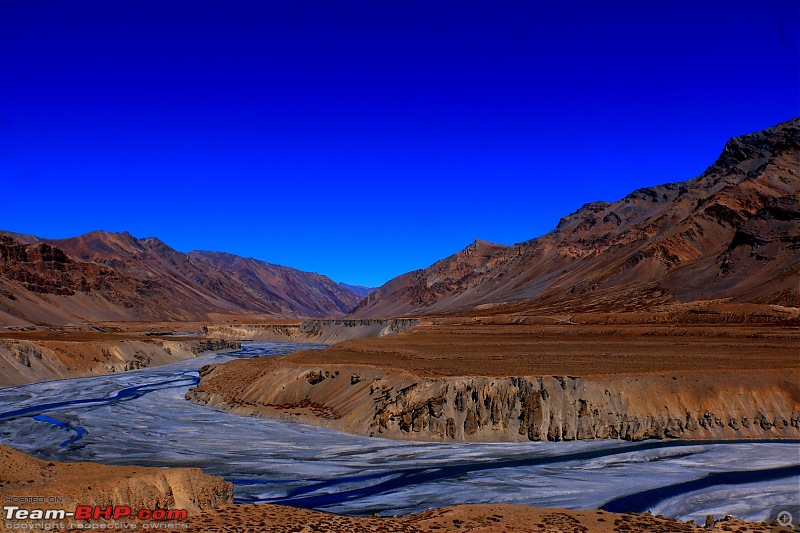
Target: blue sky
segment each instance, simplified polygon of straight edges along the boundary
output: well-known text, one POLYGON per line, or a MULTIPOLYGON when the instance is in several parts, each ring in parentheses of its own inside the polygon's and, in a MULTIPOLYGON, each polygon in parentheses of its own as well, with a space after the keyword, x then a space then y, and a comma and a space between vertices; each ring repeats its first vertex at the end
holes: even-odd
POLYGON ((527 240, 552 230, 560 217, 593 200, 616 200, 636 188, 695 177, 714 161, 729 137, 759 130, 798 115, 799 4, 793 0, 662 3, 405 1, 356 2, 258 1, 70 1, 6 0, 0 6, 0 180, 4 207, 0 211, 0 228, 47 237, 67 237, 96 229, 128 231, 139 237, 157 236, 178 250, 221 250, 325 274, 338 281, 376 286, 401 273, 426 266, 479 238, 507 244, 527 240))

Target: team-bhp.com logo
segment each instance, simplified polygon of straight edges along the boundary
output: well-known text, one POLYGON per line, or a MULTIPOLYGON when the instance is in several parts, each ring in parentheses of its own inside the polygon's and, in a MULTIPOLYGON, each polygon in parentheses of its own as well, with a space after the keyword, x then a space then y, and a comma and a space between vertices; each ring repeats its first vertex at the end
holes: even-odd
POLYGON ((63 529, 68 526, 72 528, 85 529, 137 529, 136 524, 132 520, 156 522, 150 525, 142 524, 142 529, 160 529, 159 525, 180 520, 185 520, 188 516, 188 511, 184 509, 143 509, 135 511, 129 506, 99 506, 77 505, 74 512, 61 509, 27 509, 14 505, 6 505, 3 507, 5 522, 4 529, 21 530, 44 530, 63 529))
POLYGON ((75 520, 105 519, 118 520, 128 518, 134 518, 140 520, 179 520, 186 519, 188 515, 187 510, 181 509, 156 509, 152 510, 144 509, 134 513, 129 506, 106 506, 108 507, 78 505, 73 516, 75 520))

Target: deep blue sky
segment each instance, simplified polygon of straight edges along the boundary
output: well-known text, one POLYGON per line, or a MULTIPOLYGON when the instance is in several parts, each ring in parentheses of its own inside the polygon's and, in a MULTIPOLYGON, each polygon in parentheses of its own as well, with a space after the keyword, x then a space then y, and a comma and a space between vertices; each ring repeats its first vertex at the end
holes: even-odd
POLYGON ((590 200, 616 200, 636 188, 695 177, 714 161, 729 137, 765 128, 798 115, 798 28, 800 5, 793 0, 611 3, 606 2, 284 1, 72 1, 2 0, 0 8, 0 228, 47 237, 66 237, 98 229, 158 237, 179 250, 221 250, 325 274, 338 281, 376 286, 401 273, 427 265, 466 246, 476 237, 510 245, 551 231, 559 219, 590 200))

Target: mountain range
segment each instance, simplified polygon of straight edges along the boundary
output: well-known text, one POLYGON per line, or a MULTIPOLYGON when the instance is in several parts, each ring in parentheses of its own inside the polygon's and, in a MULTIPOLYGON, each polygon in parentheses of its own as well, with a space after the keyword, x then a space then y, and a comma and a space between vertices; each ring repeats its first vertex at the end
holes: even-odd
POLYGON ((800 117, 763 131, 730 139, 715 163, 695 179, 640 189, 615 202, 593 202, 560 220, 556 228, 544 236, 510 246, 477 240, 465 249, 430 266, 394 278, 376 290, 335 282, 324 276, 221 252, 178 252, 156 238, 137 238, 127 233, 93 232, 69 239, 49 239, 0 231, 0 324, 18 326, 112 320, 218 320, 257 315, 267 318, 330 317, 369 318, 456 313, 494 314, 653 310, 670 303, 703 300, 800 306, 800 117))
POLYGON ((577 311, 613 311, 650 309, 669 302, 718 299, 734 302, 751 302, 800 306, 800 135, 800 117, 763 131, 730 139, 716 162, 698 177, 682 182, 639 189, 618 201, 589 203, 562 219, 553 231, 538 238, 509 247, 478 240, 458 253, 425 268, 396 277, 363 300, 351 315, 359 318, 463 312, 495 313, 577 311))
POLYGON ((360 299, 359 295, 324 276, 225 253, 196 251, 187 254, 176 251, 157 238, 137 238, 129 234, 95 231, 77 237, 57 240, 5 232, 0 238, 0 322, 12 325, 41 324, 64 324, 107 320, 211 320, 247 314, 278 318, 295 317, 339 317, 352 309, 360 299))

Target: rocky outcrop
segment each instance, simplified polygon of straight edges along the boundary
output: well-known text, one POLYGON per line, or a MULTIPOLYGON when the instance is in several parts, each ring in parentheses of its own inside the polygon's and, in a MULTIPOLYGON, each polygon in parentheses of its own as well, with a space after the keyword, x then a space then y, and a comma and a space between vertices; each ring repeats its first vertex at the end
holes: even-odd
POLYGON ((723 438, 767 438, 799 436, 800 404, 792 400, 788 381, 780 390, 749 393, 740 401, 727 402, 725 391, 707 391, 696 403, 680 397, 687 392, 669 383, 687 377, 645 378, 647 385, 638 387, 637 378, 593 379, 564 376, 524 378, 475 378, 416 383, 378 401, 375 419, 377 433, 430 435, 443 439, 470 440, 522 440, 558 441, 603 438, 630 440, 672 438, 696 439, 723 438), (663 398, 663 405, 654 405, 657 398, 663 398))
POLYGON ((44 340, 20 338, 0 338, 0 387, 49 380, 126 371, 156 366, 192 358, 204 353, 240 349, 240 342, 220 339, 207 339, 189 340, 185 339, 143 338, 92 340, 71 340, 68 334, 59 340, 44 340))
MULTIPOLYGON (((238 341, 234 341, 218 338, 213 338, 209 339, 204 339, 196 341, 189 341, 187 344, 194 355, 199 355, 208 352, 221 352, 241 349, 241 345, 238 341)), ((159 345, 163 346, 163 341, 161 341, 159 345)))
MULTIPOLYGON (((24 244, 7 235, 0 235, 0 276, 17 283, 30 292, 41 294, 64 295, 73 295, 77 292, 87 293, 103 289, 107 285, 118 283, 130 284, 133 280, 123 279, 110 268, 101 265, 71 260, 61 249, 45 243, 24 244)), ((7 290, 3 296, 11 300, 16 300, 16 296, 7 290)))
POLYGON ((252 340, 274 342, 299 342, 329 344, 355 338, 376 337, 392 335, 405 331, 417 325, 420 321, 413 319, 340 319, 336 320, 309 320, 297 323, 271 324, 267 323, 255 324, 215 324, 204 326, 203 331, 208 335, 225 339, 252 340))
POLYGON ((734 439, 800 438, 800 392, 796 372, 757 371, 594 376, 464 377, 421 378, 408 372, 388 371, 373 367, 301 365, 266 359, 256 361, 237 361, 202 369, 200 384, 186 395, 190 400, 237 413, 283 418, 365 435, 417 440, 494 441, 604 439, 642 440, 647 438, 734 439))

